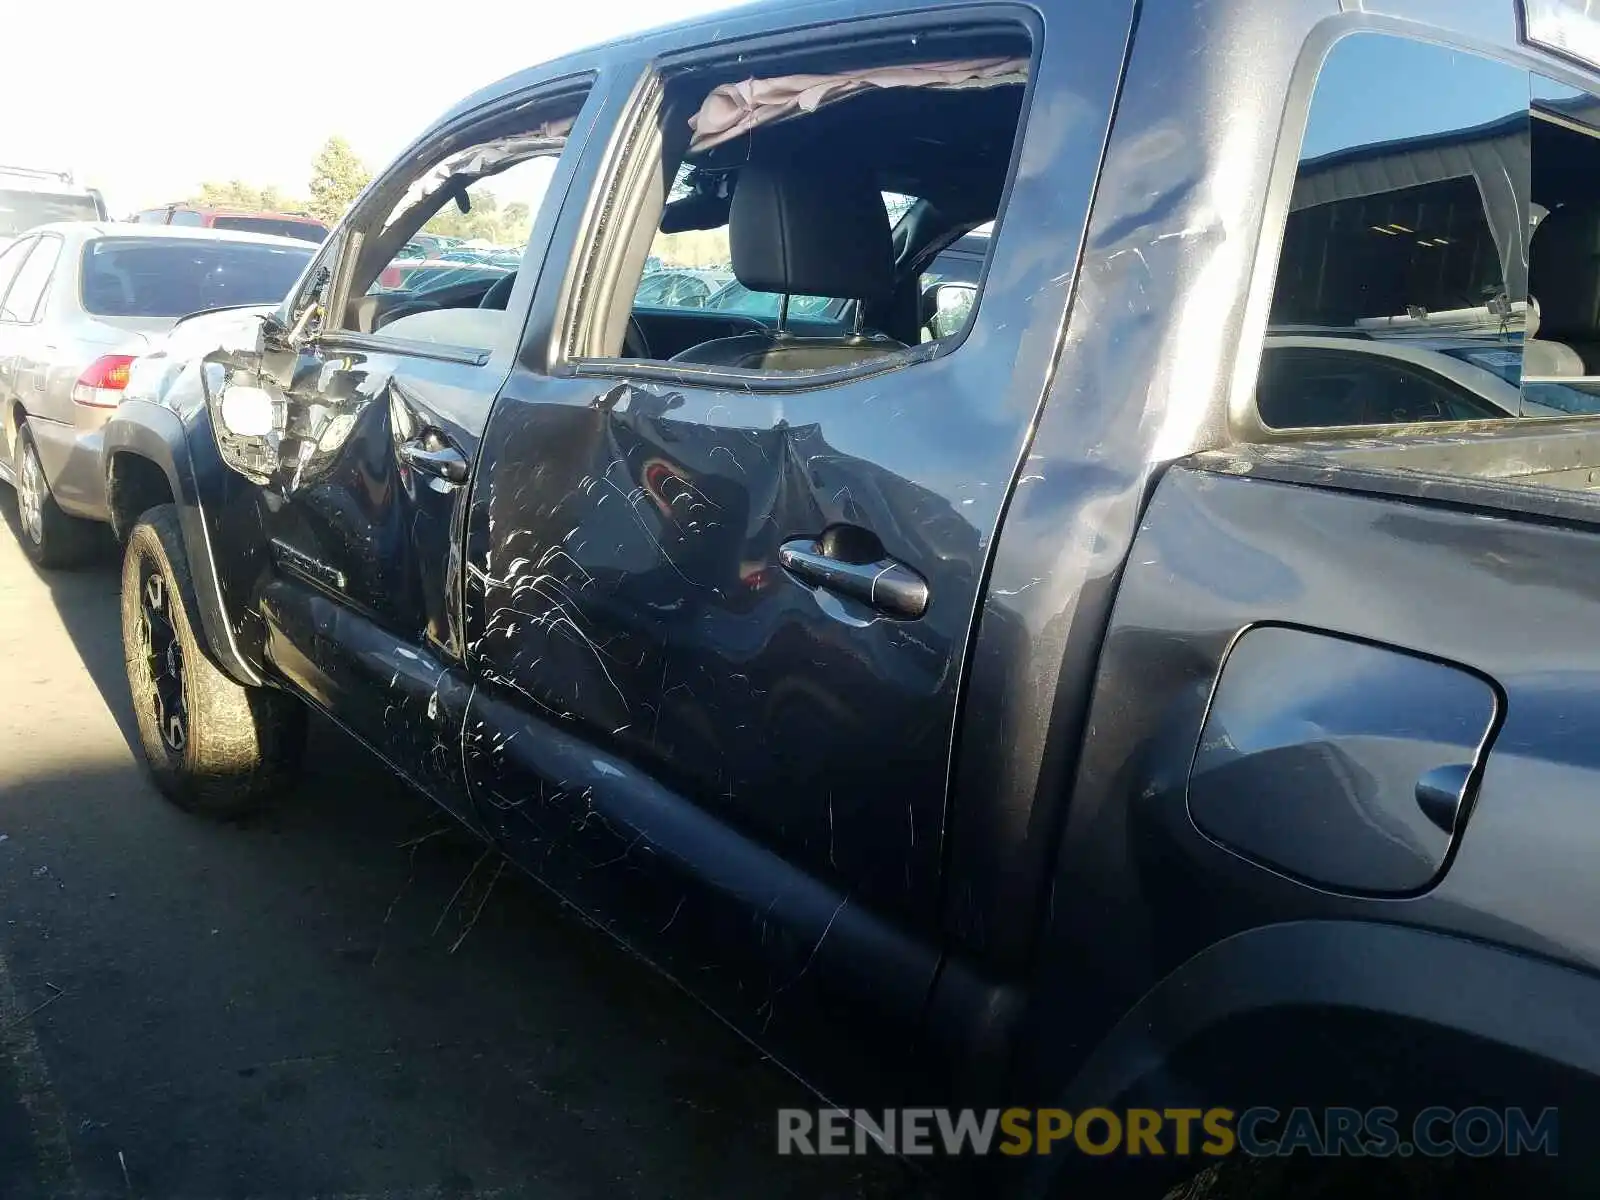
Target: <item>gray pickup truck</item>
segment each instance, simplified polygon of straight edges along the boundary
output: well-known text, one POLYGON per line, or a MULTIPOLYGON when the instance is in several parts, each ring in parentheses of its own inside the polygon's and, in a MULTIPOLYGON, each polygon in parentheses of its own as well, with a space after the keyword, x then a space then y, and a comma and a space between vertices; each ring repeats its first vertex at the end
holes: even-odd
POLYGON ((223 815, 258 805, 299 766, 307 708, 335 719, 407 779, 837 1102, 904 1136, 905 1107, 1007 1112, 1002 1152, 971 1163, 988 1194, 1093 1195, 1190 1176, 1219 1157, 1439 1173, 1446 1187, 1507 1171, 1590 1195, 1600 1018, 1600 24, 1578 0, 1092 0, 1046 3, 821 0, 731 12, 528 68, 453 108, 371 183, 280 307, 198 315, 140 363, 104 438, 109 501, 126 547, 122 618, 134 701, 154 777, 176 803, 223 815), (522 166, 545 181, 516 274, 412 296, 379 280, 431 216, 522 166), (634 305, 646 260, 671 261, 689 239, 704 262, 723 254, 767 315, 634 305), (930 277, 929 264, 976 228, 977 268, 965 280, 930 277), (1217 1124, 1216 1140, 1188 1139, 1186 1111, 1217 1124), (841 301, 790 315, 790 295, 841 301))

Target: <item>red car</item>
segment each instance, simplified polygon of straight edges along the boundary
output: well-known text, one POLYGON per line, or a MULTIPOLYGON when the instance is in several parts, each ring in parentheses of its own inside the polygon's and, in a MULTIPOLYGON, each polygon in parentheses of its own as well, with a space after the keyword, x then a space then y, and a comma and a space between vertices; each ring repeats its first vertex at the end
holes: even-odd
POLYGON ((172 204, 138 212, 130 219, 136 223, 194 226, 245 231, 289 237, 319 244, 326 239, 329 229, 322 221, 304 214, 207 207, 184 204, 172 204))

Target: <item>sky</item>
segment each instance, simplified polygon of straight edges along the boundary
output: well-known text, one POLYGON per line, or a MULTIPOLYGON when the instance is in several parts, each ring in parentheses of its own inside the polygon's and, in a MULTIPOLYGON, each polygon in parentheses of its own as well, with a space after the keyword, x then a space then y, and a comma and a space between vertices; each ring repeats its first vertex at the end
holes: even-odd
POLYGON ((1527 110, 1530 97, 1529 74, 1505 64, 1433 44, 1373 34, 1356 34, 1335 44, 1320 72, 1301 155, 1308 158, 1369 143, 1421 136, 1488 123, 1527 110))
POLYGON ((341 133, 372 170, 382 169, 428 124, 465 95, 514 71, 592 43, 729 6, 731 0, 476 0, 469 4, 388 5, 376 0, 321 0, 305 5, 247 3, 243 0, 165 0, 156 6, 116 0, 10 0, 5 6, 5 64, 0 75, 0 164, 70 170, 79 182, 102 189, 113 216, 189 196, 204 181, 242 180, 304 198, 311 160, 328 136, 341 133))

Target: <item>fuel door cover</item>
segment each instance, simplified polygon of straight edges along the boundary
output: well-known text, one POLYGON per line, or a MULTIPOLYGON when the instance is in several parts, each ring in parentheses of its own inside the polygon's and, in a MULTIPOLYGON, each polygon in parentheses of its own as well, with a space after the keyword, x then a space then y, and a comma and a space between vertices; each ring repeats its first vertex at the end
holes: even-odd
POLYGON ((1502 715, 1499 688, 1474 670, 1396 648, 1290 626, 1262 624, 1237 637, 1220 671, 1192 764, 1187 796, 1190 819, 1205 836, 1258 865, 1325 889, 1364 895, 1413 895, 1437 882, 1466 821, 1488 747, 1502 715))

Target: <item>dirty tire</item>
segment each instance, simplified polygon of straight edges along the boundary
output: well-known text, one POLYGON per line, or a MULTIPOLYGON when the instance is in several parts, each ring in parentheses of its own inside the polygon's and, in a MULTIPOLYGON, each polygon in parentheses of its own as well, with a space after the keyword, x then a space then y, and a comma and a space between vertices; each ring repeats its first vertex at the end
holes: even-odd
POLYGON ((146 511, 128 536, 124 557, 121 593, 122 638, 131 696, 146 761, 157 786, 169 800, 186 810, 224 818, 249 813, 294 779, 304 747, 307 713, 294 697, 268 688, 244 688, 223 674, 206 656, 194 635, 199 612, 175 506, 168 504, 146 511))
POLYGON ((15 450, 14 470, 21 528, 20 541, 25 554, 39 568, 50 569, 74 566, 87 560, 96 548, 98 530, 93 522, 71 516, 61 509, 51 494, 29 427, 24 423, 18 427, 15 450))

